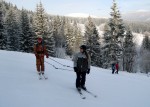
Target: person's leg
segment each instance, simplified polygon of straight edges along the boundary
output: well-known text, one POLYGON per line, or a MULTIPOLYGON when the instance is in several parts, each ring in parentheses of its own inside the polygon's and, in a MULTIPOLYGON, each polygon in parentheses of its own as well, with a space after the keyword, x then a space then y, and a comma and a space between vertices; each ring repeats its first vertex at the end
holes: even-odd
POLYGON ((86 73, 82 73, 81 76, 82 80, 81 78, 81 88, 85 90, 86 90, 85 84, 86 80, 86 73))
POLYGON ((81 76, 80 72, 76 72, 76 88, 80 88, 80 83, 81 79, 80 74, 81 76))
POLYGON ((45 68, 44 65, 44 57, 42 57, 41 60, 41 71, 43 75, 44 73, 45 68))
POLYGON ((40 76, 40 60, 38 59, 36 59, 36 65, 37 71, 39 74, 40 76))
POLYGON ((112 70, 112 74, 114 74, 115 70, 113 68, 112 70))

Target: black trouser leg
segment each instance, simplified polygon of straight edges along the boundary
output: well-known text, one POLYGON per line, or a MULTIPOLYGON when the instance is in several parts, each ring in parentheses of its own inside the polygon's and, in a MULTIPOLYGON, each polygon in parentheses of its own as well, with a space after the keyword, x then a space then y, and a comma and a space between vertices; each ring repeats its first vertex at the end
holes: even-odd
POLYGON ((86 73, 82 73, 81 76, 81 87, 84 86, 85 86, 86 77, 86 73))
POLYGON ((112 70, 112 74, 114 74, 115 70, 113 68, 112 70))
POLYGON ((81 75, 81 73, 80 72, 76 72, 77 77, 76 80, 76 88, 80 87, 81 75))

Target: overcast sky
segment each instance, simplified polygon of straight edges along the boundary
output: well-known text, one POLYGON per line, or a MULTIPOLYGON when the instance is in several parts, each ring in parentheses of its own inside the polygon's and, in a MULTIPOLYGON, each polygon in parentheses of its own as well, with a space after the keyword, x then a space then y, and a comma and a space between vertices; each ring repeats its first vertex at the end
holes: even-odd
MULTIPOLYGON (((17 5, 17 7, 21 9, 23 6, 26 9, 35 11, 36 5, 36 4, 40 2, 41 1, 44 7, 46 12, 50 14, 61 15, 67 15, 71 13, 84 13, 97 16, 104 17, 109 17, 110 9, 110 8, 112 5, 113 0, 4 0, 17 5)), ((129 12, 144 11, 150 11, 150 0, 116 0, 118 4, 118 8, 119 8, 122 14, 131 13, 129 12)))

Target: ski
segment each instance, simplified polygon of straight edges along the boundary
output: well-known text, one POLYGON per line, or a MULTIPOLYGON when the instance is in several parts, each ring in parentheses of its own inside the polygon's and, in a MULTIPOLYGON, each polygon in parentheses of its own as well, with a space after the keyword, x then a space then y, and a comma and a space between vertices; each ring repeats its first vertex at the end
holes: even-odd
POLYGON ((83 99, 87 99, 86 98, 81 91, 82 90, 78 90, 77 88, 78 93, 79 93, 81 98, 83 99))
POLYGON ((47 79, 49 78, 44 75, 42 75, 46 81, 47 79))
POLYGON ((39 77, 39 80, 45 79, 46 80, 49 78, 47 77, 43 74, 42 73, 38 73, 39 77))
POLYGON ((97 98, 97 95, 96 95, 90 91, 82 89, 83 90, 95 98, 97 98))
POLYGON ((42 76, 40 74, 39 76, 39 80, 42 80, 42 76))

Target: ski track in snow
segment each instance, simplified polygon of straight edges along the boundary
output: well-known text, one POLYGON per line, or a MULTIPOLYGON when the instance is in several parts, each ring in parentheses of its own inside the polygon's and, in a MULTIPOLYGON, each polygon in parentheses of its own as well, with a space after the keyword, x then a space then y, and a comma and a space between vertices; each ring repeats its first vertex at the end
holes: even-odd
MULTIPOLYGON (((83 91, 83 93, 86 97, 86 99, 81 99, 79 94, 76 90, 75 85, 76 74, 72 71, 55 70, 52 66, 45 63, 45 68, 46 66, 45 73, 47 77, 48 75, 48 80, 39 80, 38 75, 36 71, 35 56, 32 54, 17 52, 4 51, 0 51, 0 107, 150 107, 150 78, 143 74, 132 74, 125 72, 119 72, 119 76, 118 74, 112 75, 110 70, 103 69, 94 67, 91 68, 91 73, 87 77, 86 85, 88 90, 89 90, 98 96, 97 98, 93 98, 92 96, 87 93, 83 91)), ((72 61, 56 58, 52 58, 63 64, 71 66, 73 65, 72 61)), ((63 68, 64 67, 53 61, 47 58, 46 61, 58 67, 63 68)), ((70 67, 66 69, 71 69, 70 67)))

